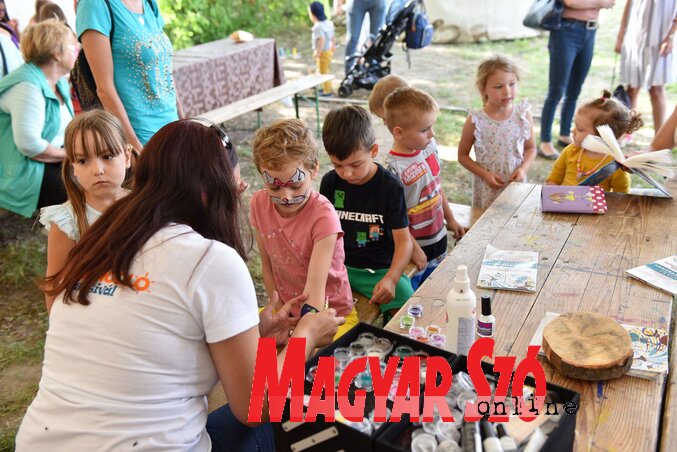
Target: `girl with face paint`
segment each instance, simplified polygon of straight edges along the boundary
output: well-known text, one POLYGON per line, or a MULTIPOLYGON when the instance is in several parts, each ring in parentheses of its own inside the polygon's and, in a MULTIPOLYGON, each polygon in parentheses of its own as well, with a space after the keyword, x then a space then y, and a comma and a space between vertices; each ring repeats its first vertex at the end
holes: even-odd
POLYGON ((276 291, 283 303, 302 294, 309 295, 305 306, 292 308, 292 315, 297 318, 308 310, 321 311, 330 307, 336 310, 338 315, 346 318, 345 324, 338 329, 337 338, 358 323, 357 316, 352 303, 352 294, 344 262, 343 234, 338 216, 331 203, 313 188, 313 182, 317 175, 319 166, 317 157, 318 147, 312 133, 302 120, 291 119, 278 121, 258 131, 253 141, 253 154, 254 162, 263 179, 264 189, 256 192, 252 198, 250 209, 250 220, 254 229, 261 258, 264 283, 269 297, 276 291))

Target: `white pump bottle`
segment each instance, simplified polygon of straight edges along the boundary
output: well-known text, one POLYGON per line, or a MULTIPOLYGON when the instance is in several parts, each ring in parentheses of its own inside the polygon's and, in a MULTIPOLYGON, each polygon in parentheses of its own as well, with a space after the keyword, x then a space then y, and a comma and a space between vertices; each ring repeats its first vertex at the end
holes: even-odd
POLYGON ((459 265, 456 272, 456 276, 452 284, 452 288, 449 292, 447 298, 446 310, 447 316, 447 334, 446 349, 456 354, 467 355, 469 350, 473 343, 475 338, 476 308, 476 297, 474 293, 470 288, 470 281, 468 277, 466 265, 459 265))

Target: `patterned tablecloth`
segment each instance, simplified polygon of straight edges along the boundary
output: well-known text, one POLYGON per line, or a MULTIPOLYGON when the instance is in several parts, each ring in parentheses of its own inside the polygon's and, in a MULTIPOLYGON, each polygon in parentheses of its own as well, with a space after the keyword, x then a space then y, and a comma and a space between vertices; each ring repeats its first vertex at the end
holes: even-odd
POLYGON ((173 70, 177 92, 182 104, 184 112, 187 117, 195 116, 244 98, 257 94, 286 82, 282 66, 279 61, 274 39, 255 39, 250 42, 237 44, 229 39, 223 39, 180 50, 175 52, 173 60, 173 70))

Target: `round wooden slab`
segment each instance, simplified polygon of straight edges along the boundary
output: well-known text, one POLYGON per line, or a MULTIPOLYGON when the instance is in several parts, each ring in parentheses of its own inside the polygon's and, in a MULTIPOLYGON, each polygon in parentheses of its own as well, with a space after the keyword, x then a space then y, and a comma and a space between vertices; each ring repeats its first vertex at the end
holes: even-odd
POLYGON ((573 312, 560 315, 546 325, 544 329, 542 345, 545 355, 553 366, 563 374, 570 377, 585 380, 604 380, 621 377, 631 368, 633 353, 630 337, 626 330, 611 318, 593 312, 573 312))

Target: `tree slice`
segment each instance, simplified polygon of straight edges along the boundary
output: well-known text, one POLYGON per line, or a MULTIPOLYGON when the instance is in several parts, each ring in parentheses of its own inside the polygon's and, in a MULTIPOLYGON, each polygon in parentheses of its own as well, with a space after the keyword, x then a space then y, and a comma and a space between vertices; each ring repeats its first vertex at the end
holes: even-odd
POLYGON ((611 318, 593 312, 573 312, 560 315, 546 325, 544 329, 542 346, 546 357, 554 367, 566 376, 586 380, 604 380, 621 377, 631 368, 633 352, 629 335, 626 330, 611 318))

